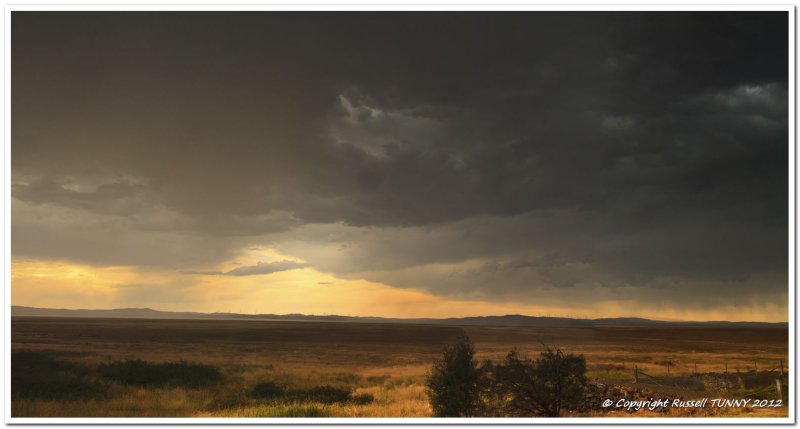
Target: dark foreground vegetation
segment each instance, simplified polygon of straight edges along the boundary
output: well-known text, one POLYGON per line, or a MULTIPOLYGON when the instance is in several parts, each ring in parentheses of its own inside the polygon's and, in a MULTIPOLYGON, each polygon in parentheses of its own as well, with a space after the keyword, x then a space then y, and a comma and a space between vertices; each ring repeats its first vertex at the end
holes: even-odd
MULTIPOLYGON (((694 373, 689 376, 653 377, 635 368, 633 385, 610 385, 598 380, 588 381, 585 356, 566 353, 558 348, 542 344, 544 350, 533 360, 513 348, 500 363, 485 359, 480 365, 475 357, 475 345, 464 332, 445 345, 442 354, 429 371, 426 380, 426 391, 433 414, 437 417, 560 417, 565 412, 575 415, 596 411, 608 411, 607 400, 612 399, 612 404, 622 400, 647 401, 656 398, 669 402, 686 398, 687 387, 697 390, 722 393, 722 397, 743 399, 748 398, 780 407, 788 403, 787 387, 782 361, 778 367, 771 370, 742 373, 736 367, 736 374, 694 373), (650 377, 659 391, 652 390, 638 383, 639 375, 650 377), (709 383, 718 385, 706 388, 709 383)), ((658 413, 672 413, 671 407, 664 405, 649 410, 658 413)))
POLYGON ((648 417, 733 416, 786 417, 788 408, 756 409, 729 408, 681 411, 673 409, 632 412, 612 412, 600 406, 605 399, 646 399, 651 396, 691 399, 701 397, 778 399, 776 381, 780 375, 785 401, 788 389, 779 363, 788 361, 788 329, 769 327, 653 327, 619 326, 584 328, 562 328, 398 325, 394 324, 240 321, 49 318, 44 317, 12 318, 11 416, 20 417, 429 417, 435 415, 510 416, 581 416, 648 417), (443 361, 442 346, 451 343, 453 365, 436 364, 444 370, 438 381, 432 378, 431 364, 443 361), (576 377, 548 378, 554 363, 576 377), (435 403, 435 386, 450 390, 440 406, 435 403), (582 389, 581 371, 572 369, 582 355, 584 360, 586 382, 582 389), (475 345, 466 340, 460 347, 449 340, 466 333, 475 345), (573 392, 583 392, 586 400, 576 406, 573 392), (546 347, 542 344, 558 344, 564 352, 546 347), (551 394, 554 383, 560 385, 558 396, 551 394), (635 367, 640 377, 634 383, 635 367))
POLYGON ((48 400, 71 401, 89 398, 101 398, 108 392, 105 384, 97 382, 89 378, 90 371, 88 367, 58 358, 51 352, 23 350, 12 352, 11 385, 12 397, 48 400))
POLYGON ((137 359, 115 362, 98 366, 97 371, 103 378, 127 385, 155 387, 182 387, 196 389, 209 387, 219 384, 223 378, 221 372, 214 366, 184 361, 160 363, 152 363, 137 359))
POLYGON ((515 349, 508 353, 504 361, 495 365, 490 359, 478 366, 474 345, 465 333, 444 347, 442 358, 434 364, 427 381, 428 394, 434 415, 438 417, 475 417, 500 416, 533 417, 537 416, 560 417, 562 409, 577 408, 585 401, 587 387, 585 357, 568 354, 557 348, 547 347, 536 360, 524 357, 515 349))
MULTIPOLYGON (((72 401, 91 399, 96 400, 106 399, 125 393, 125 386, 159 389, 217 389, 225 380, 221 371, 213 365, 183 361, 156 363, 139 360, 125 360, 91 366, 77 364, 67 359, 68 354, 51 351, 17 350, 12 353, 12 379, 11 388, 12 398, 19 400, 72 401)), ((374 399, 373 395, 366 393, 355 394, 353 387, 325 385, 304 388, 284 386, 273 381, 264 381, 256 384, 244 395, 237 395, 223 389, 214 390, 216 394, 228 396, 224 398, 218 397, 208 405, 212 409, 222 406, 239 406, 255 403, 264 403, 276 405, 294 405, 288 408, 290 414, 299 413, 304 409, 314 416, 323 416, 322 412, 314 407, 296 407, 305 403, 328 404, 349 404, 362 405, 371 403, 374 399)))

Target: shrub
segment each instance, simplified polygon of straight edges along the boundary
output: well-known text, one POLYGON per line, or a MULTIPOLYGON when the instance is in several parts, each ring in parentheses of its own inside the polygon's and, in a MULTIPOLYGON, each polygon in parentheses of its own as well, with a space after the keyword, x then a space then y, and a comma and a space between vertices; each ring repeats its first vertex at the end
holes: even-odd
POLYGON ((258 384, 251 390, 249 395, 253 397, 269 399, 281 397, 285 392, 284 388, 271 381, 267 381, 258 384))
POLYGON ((357 405, 364 405, 372 403, 374 400, 374 396, 371 394, 367 393, 363 393, 361 394, 357 394, 352 396, 350 401, 357 405))
POLYGON ((512 350, 506 357, 504 364, 493 367, 493 377, 491 382, 492 396, 496 398, 505 398, 500 402, 502 411, 509 415, 522 416, 538 416, 559 417, 562 409, 578 406, 585 398, 586 372, 586 365, 584 357, 564 353, 560 349, 548 348, 534 361, 520 357, 516 350, 512 350))
POLYGON ((267 381, 258 384, 251 389, 248 395, 256 398, 270 400, 274 402, 317 402, 325 404, 329 404, 346 402, 352 399, 352 390, 348 388, 329 386, 331 385, 317 386, 307 389, 287 389, 271 381, 267 381))
POLYGON ((565 353, 559 349, 549 347, 535 360, 521 357, 516 350, 512 350, 498 366, 487 360, 478 368, 474 358, 474 346, 464 334, 446 346, 440 360, 435 363, 429 375, 427 383, 429 400, 435 417, 503 416, 543 416, 556 417, 561 414, 562 409, 576 407, 585 399, 586 374, 586 363, 583 357, 565 353))
POLYGON ((352 392, 350 389, 327 385, 323 386, 319 386, 300 392, 300 396, 304 399, 310 402, 318 402, 328 404, 344 402, 348 401, 352 392))
POLYGON ((11 353, 12 366, 12 370, 29 370, 36 369, 50 372, 55 371, 66 371, 71 370, 79 366, 75 363, 55 358, 57 353, 50 351, 22 350, 18 350, 11 353))
POLYGON ((439 417, 468 417, 476 415, 480 408, 478 387, 480 375, 474 356, 474 345, 463 331, 455 340, 449 343, 444 347, 441 359, 435 363, 428 376, 427 383, 427 392, 434 416, 439 417))
POLYGON ((99 365, 98 370, 99 374, 107 379, 113 380, 122 384, 146 387, 182 387, 195 389, 208 387, 218 384, 222 381, 222 375, 216 367, 199 363, 190 363, 185 361, 161 363, 152 363, 139 360, 126 360, 121 362, 99 365))

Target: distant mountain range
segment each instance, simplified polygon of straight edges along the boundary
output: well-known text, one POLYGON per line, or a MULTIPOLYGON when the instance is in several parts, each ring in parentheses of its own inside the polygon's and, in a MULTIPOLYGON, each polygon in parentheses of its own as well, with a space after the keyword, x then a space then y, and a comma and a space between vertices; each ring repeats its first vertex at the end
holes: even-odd
POLYGON ((556 317, 541 317, 521 315, 487 316, 439 319, 435 318, 394 318, 341 316, 337 315, 271 314, 210 313, 161 311, 148 308, 127 308, 102 310, 80 309, 55 309, 18 306, 11 306, 11 316, 68 317, 129 318, 158 319, 226 319, 249 320, 323 321, 340 322, 383 323, 403 323, 453 325, 516 326, 547 327, 586 327, 606 325, 631 325, 644 326, 687 325, 716 326, 787 327, 787 323, 752 322, 742 321, 706 321, 702 322, 688 321, 663 321, 629 317, 616 318, 583 319, 556 317))

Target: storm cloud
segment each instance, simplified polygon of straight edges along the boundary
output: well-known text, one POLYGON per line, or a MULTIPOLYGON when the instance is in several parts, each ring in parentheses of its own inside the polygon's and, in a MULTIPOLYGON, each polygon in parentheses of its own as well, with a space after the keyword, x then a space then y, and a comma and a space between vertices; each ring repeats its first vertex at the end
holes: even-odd
POLYGON ((759 300, 786 302, 788 261, 788 17, 786 12, 441 12, 430 13, 322 12, 16 12, 12 12, 12 249, 14 257, 65 260, 97 265, 124 265, 245 276, 311 266, 341 278, 365 279, 450 297, 515 302, 568 302, 625 294, 636 302, 659 298, 667 305, 681 305, 669 290, 697 292, 690 306, 747 305, 759 300), (265 246, 305 262, 276 261, 218 272, 210 268, 236 257, 249 245, 265 246))

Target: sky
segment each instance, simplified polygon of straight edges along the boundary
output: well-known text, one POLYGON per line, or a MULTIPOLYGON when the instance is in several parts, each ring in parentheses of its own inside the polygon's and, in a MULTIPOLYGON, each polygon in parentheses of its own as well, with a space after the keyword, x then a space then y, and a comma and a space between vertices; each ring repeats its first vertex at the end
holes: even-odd
POLYGON ((447 317, 512 314, 587 317, 635 316, 666 320, 788 320, 788 17, 786 12, 227 12, 12 12, 11 19, 11 182, 12 305, 63 308, 149 307, 162 310, 326 314, 401 317, 447 317))

